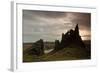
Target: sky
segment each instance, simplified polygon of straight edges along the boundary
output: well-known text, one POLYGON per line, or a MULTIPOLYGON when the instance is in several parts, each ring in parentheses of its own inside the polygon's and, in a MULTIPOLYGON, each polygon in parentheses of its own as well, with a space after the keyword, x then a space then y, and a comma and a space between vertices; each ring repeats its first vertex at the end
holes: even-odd
POLYGON ((23 42, 34 42, 40 39, 43 39, 45 41, 50 41, 61 40, 61 37, 62 33, 66 33, 68 30, 73 29, 73 31, 77 23, 79 25, 79 29, 80 35, 82 38, 82 40, 89 40, 91 37, 91 15, 90 13, 86 13, 72 12, 64 12, 48 11, 43 11, 27 10, 23 10, 23 42))

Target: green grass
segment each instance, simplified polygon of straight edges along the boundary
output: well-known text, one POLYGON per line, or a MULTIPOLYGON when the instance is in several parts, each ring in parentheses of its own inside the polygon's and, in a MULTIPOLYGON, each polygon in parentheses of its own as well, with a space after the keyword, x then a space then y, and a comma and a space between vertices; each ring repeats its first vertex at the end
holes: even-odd
POLYGON ((26 53, 23 54, 23 62, 34 62, 47 61, 55 61, 68 60, 77 60, 86 59, 90 59, 90 54, 83 48, 74 48, 70 47, 72 48, 65 48, 54 53, 45 54, 41 56, 31 55, 30 55, 26 53))

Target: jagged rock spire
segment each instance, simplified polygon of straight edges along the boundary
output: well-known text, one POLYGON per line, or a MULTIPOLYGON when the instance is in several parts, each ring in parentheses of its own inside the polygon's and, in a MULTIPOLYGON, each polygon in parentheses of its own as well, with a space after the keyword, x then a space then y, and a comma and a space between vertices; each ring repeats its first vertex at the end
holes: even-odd
POLYGON ((79 30, 78 23, 75 28, 75 32, 78 34, 79 34, 79 30))
POLYGON ((64 34, 65 33, 62 33, 62 37, 61 42, 57 41, 55 42, 56 46, 55 44, 55 50, 56 48, 56 47, 60 47, 61 48, 59 49, 64 48, 72 46, 75 46, 77 49, 77 47, 81 48, 79 47, 85 48, 85 46, 82 40, 80 35, 79 34, 79 30, 78 23, 75 28, 75 30, 70 29, 69 31, 64 34))

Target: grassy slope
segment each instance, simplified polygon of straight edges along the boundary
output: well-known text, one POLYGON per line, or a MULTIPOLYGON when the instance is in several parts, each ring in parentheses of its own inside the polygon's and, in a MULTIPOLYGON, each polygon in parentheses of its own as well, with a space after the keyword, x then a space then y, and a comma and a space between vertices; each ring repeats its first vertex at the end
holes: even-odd
POLYGON ((65 48, 63 49, 58 51, 54 53, 51 53, 40 56, 32 55, 26 54, 25 53, 23 57, 25 62, 32 62, 45 61, 51 61, 64 60, 74 60, 85 59, 89 59, 90 58, 87 51, 86 51, 82 48, 65 48))

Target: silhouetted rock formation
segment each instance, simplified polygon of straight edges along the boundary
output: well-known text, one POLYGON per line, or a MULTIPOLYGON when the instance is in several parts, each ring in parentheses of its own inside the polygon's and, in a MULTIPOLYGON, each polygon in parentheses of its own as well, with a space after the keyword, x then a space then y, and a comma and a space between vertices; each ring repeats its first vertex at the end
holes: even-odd
POLYGON ((62 38, 60 44, 59 41, 55 41, 55 50, 58 48, 62 49, 63 48, 70 47, 68 46, 73 46, 81 48, 85 48, 85 46, 82 40, 80 35, 79 34, 79 30, 78 23, 75 28, 75 30, 72 30, 72 29, 65 33, 66 34, 62 33, 62 38))
POLYGON ((39 56, 44 54, 44 51, 43 47, 44 49, 44 44, 42 39, 39 40, 34 43, 33 44, 29 53, 34 55, 38 55, 39 56))
POLYGON ((59 47, 60 43, 59 40, 55 40, 55 50, 59 50, 61 48, 59 47))

